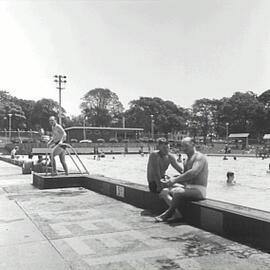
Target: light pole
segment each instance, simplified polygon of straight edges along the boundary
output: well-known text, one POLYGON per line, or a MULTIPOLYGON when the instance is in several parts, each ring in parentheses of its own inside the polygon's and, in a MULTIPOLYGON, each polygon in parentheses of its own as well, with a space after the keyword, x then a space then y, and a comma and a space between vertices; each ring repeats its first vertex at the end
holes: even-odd
POLYGON ((126 120, 124 115, 122 118, 122 127, 125 128, 125 120, 126 120))
POLYGON ((62 122, 62 118, 61 120, 62 115, 61 108, 61 91, 65 88, 61 85, 64 84, 68 81, 66 81, 66 76, 60 75, 55 75, 54 78, 55 78, 54 83, 55 81, 57 85, 56 87, 59 91, 59 108, 58 113, 59 123, 61 126, 62 122))
POLYGON ((229 124, 230 123, 226 122, 226 141, 228 141, 228 135, 229 129, 228 131, 229 124))
POLYGON ((9 118, 9 140, 11 140, 11 120, 12 114, 10 114, 12 113, 8 114, 9 118))
POLYGON ((20 130, 18 129, 17 128, 18 133, 18 137, 21 143, 20 133, 20 130))
POLYGON ((151 115, 151 138, 154 139, 154 121, 153 116, 155 116, 151 114, 150 117, 151 115))
POLYGON ((85 116, 83 118, 83 137, 85 141, 86 139, 86 121, 88 118, 89 117, 85 116))
MULTIPOLYGON (((122 118, 122 128, 125 129, 126 123, 126 121, 125 123, 126 119, 124 115, 122 118)), ((124 133, 124 139, 126 139, 127 135, 125 130, 124 133)))

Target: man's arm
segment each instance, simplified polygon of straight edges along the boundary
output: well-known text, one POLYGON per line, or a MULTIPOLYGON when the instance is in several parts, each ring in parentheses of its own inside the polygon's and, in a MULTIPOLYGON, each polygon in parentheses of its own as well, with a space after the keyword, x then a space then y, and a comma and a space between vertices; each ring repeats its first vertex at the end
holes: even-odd
POLYGON ((204 156, 200 155, 199 157, 196 157, 196 159, 193 164, 191 169, 187 170, 186 172, 179 176, 171 180, 171 184, 173 185, 175 183, 181 183, 188 182, 199 174, 202 170, 205 164, 206 160, 204 156))
POLYGON ((160 175, 160 170, 159 166, 158 157, 156 153, 151 153, 148 160, 147 171, 147 178, 148 182, 155 182, 158 190, 161 189, 160 179, 162 178, 161 173, 160 175))
POLYGON ((182 174, 184 170, 183 166, 182 166, 177 162, 175 157, 174 156, 170 154, 169 156, 170 158, 170 163, 174 169, 175 169, 181 174, 182 174))
POLYGON ((53 137, 51 137, 47 143, 47 147, 48 147, 52 144, 53 140, 53 137))

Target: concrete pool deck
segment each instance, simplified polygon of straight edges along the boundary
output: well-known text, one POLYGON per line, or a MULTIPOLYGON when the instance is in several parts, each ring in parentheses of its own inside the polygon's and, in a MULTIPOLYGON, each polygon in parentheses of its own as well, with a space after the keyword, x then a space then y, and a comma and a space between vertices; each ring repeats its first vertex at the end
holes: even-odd
POLYGON ((192 270, 243 269, 258 270, 269 269, 270 261, 270 254, 229 240, 186 224, 166 224, 154 223, 151 213, 144 210, 86 189, 77 187, 62 189, 39 190, 32 186, 32 175, 22 175, 19 167, 0 161, 0 228, 1 232, 0 245, 0 269, 11 270, 34 270, 38 269, 55 270, 69 269, 88 270, 108 269, 125 270, 136 269, 140 270, 173 269, 192 270))
MULTIPOLYGON (((244 244, 270 251, 270 212, 260 210, 239 205, 210 199, 200 201, 187 203, 185 208, 183 209, 187 223, 192 226, 205 230, 244 244)), ((150 192, 147 186, 102 176, 94 175, 90 175, 72 174, 67 176, 63 174, 55 176, 43 173, 33 173, 33 185, 40 189, 46 189, 82 187, 87 189, 127 203, 136 207, 149 210, 153 213, 159 214, 164 211, 167 207, 163 200, 160 199, 158 195, 150 192)))

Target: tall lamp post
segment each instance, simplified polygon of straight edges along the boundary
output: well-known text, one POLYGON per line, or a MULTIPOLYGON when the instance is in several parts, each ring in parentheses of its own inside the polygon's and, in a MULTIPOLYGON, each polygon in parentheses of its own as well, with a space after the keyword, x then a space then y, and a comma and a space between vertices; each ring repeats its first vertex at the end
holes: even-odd
POLYGON ((85 141, 86 139, 86 121, 88 118, 89 117, 85 116, 83 118, 83 137, 85 141))
POLYGON ((154 139, 154 118, 153 120, 154 115, 151 114, 150 117, 151 115, 151 138, 154 139))
POLYGON ((124 115, 122 118, 122 127, 125 128, 125 126, 126 120, 124 115))
MULTIPOLYGON (((122 128, 125 129, 126 125, 126 119, 124 115, 122 118, 122 128)), ((127 136, 126 131, 124 131, 124 138, 126 141, 127 136)))
POLYGON ((56 87, 59 91, 59 107, 58 114, 59 122, 60 126, 62 124, 62 120, 61 117, 62 119, 61 104, 61 92, 64 88, 63 85, 67 82, 66 80, 66 76, 60 75, 56 75, 54 76, 55 80, 54 81, 57 85, 56 87))
POLYGON ((12 114, 10 114, 12 113, 8 114, 9 118, 9 140, 11 140, 11 120, 12 114))
POLYGON ((226 122, 226 141, 228 141, 228 137, 229 129, 228 131, 229 124, 230 123, 226 122))

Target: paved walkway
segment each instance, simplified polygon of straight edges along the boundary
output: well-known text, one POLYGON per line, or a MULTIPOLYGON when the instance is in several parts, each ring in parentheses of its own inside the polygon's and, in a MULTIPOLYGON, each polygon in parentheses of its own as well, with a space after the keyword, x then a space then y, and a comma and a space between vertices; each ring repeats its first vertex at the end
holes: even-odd
POLYGON ((60 270, 64 269, 85 270, 122 270, 166 270, 174 269, 191 270, 221 270, 225 269, 236 270, 265 270, 270 268, 270 254, 228 240, 185 224, 179 224, 171 225, 154 223, 151 215, 143 210, 102 195, 80 188, 45 190, 37 190, 31 185, 32 179, 31 175, 21 175, 21 168, 2 162, 0 164, 0 269, 11 270, 60 270))

